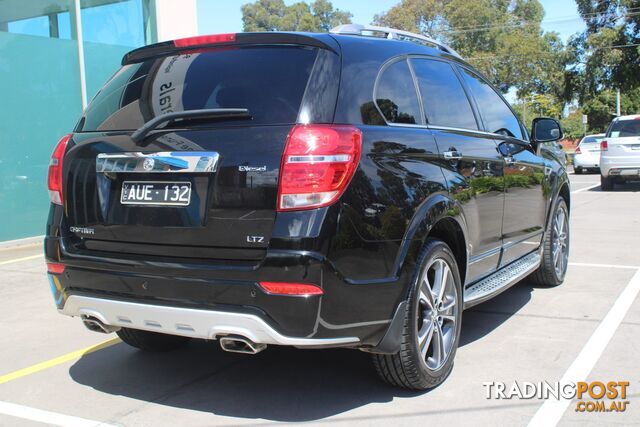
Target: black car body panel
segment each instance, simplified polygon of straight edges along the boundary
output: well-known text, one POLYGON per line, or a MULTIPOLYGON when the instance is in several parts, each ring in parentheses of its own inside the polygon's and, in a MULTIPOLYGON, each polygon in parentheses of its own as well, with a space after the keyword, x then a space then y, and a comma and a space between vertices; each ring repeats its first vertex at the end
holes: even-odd
MULTIPOLYGON (((113 100, 99 93, 74 131, 64 162, 64 206, 52 204, 47 226, 45 249, 47 261, 64 263, 65 271, 51 282, 59 310, 71 294, 157 305, 255 314, 285 336, 308 338, 358 337, 357 347, 382 351, 392 352, 399 341, 393 337, 394 316, 405 299, 414 274, 417 254, 429 236, 445 237, 454 250, 466 287, 528 253, 538 250, 555 199, 560 192, 569 196, 566 171, 553 155, 529 143, 525 128, 514 118, 519 135, 497 134, 462 75, 469 66, 458 58, 436 49, 408 42, 365 37, 300 34, 238 35, 236 42, 190 50, 163 43, 132 52, 123 59, 125 85, 113 100), (359 166, 341 198, 331 206, 299 211, 277 211, 278 180, 285 143, 294 125, 309 123, 350 124, 363 134, 359 166), (395 66, 413 72, 423 58, 446 63, 469 102, 470 129, 428 124, 423 114, 395 117, 406 122, 389 123, 389 111, 376 94, 384 89, 383 72, 395 66), (278 97, 271 91, 233 89, 226 100, 223 91, 233 87, 231 80, 215 90, 207 86, 208 99, 184 81, 198 78, 221 54, 233 70, 234 54, 270 61, 269 54, 289 56, 292 52, 308 59, 300 62, 307 70, 286 75, 262 77, 261 85, 298 85, 281 108, 293 108, 281 118, 271 115, 278 97), (96 172, 98 154, 128 152, 158 153, 195 151, 218 153, 220 162, 215 173, 136 174, 96 172), (248 108, 255 118, 206 123, 195 122, 156 129, 139 145, 131 139, 132 132, 162 110, 163 104, 171 102, 172 108, 208 108, 214 97, 218 107, 248 108), (192 200, 188 207, 154 207, 119 204, 123 181, 183 181, 191 184, 192 200), (313 283, 322 288, 324 295, 301 298, 268 294, 258 285, 262 281, 313 283), (162 101, 162 91, 175 88, 177 80, 187 101, 162 101), (200 60, 202 68, 191 73, 190 64, 200 60), (302 72, 306 76, 296 84, 289 81, 302 72), (448 158, 444 152, 461 153, 459 158, 448 158), (114 111, 99 111, 115 101, 114 111), (191 61, 179 71, 179 61, 191 61)), ((282 72, 286 68, 264 66, 265 74, 282 72)), ((230 79, 230 72, 223 69, 221 79, 230 79)))

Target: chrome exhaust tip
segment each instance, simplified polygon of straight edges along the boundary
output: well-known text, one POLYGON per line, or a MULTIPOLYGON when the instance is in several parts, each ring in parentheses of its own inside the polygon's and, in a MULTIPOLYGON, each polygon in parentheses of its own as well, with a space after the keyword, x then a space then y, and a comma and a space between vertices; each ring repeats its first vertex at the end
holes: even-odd
POLYGON ((249 354, 256 354, 265 349, 267 346, 266 344, 256 343, 244 337, 240 336, 228 335, 230 336, 224 336, 219 338, 221 348, 225 351, 229 352, 249 354))
POLYGON ((108 334, 119 330, 121 328, 115 326, 107 325, 98 319, 92 316, 82 315, 81 318, 85 327, 91 331, 96 332, 108 334))

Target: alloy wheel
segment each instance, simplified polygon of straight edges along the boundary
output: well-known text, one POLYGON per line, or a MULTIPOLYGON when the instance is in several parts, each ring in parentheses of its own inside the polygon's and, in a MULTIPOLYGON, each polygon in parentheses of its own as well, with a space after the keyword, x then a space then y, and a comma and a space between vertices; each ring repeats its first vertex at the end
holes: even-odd
POLYGON ((447 262, 440 257, 432 260, 423 273, 420 284, 417 317, 418 344, 422 360, 429 370, 436 371, 444 365, 452 351, 456 338, 456 330, 458 318, 458 304, 457 289, 451 269, 447 262))
POLYGON ((558 277, 562 278, 566 270, 568 258, 568 244, 569 232, 568 217, 566 209, 564 206, 559 206, 555 214, 553 227, 552 250, 553 260, 555 271, 558 277))

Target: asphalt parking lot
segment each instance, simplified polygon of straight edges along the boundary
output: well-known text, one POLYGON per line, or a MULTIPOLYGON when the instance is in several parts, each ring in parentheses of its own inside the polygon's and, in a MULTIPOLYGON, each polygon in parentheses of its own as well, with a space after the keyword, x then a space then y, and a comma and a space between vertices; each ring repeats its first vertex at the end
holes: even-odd
POLYGON ((602 425, 617 424, 640 425, 640 371, 637 360, 640 349, 640 251, 640 183, 626 184, 607 194, 599 190, 599 175, 572 175, 570 266, 565 283, 556 289, 539 288, 525 281, 492 300, 464 313, 461 343, 453 372, 441 387, 420 393, 398 390, 379 383, 366 353, 347 350, 301 350, 272 347, 255 356, 224 353, 215 342, 194 342, 181 351, 152 355, 139 352, 118 341, 115 334, 103 335, 87 331, 80 321, 56 314, 39 245, 0 250, 0 299, 4 301, 0 339, 0 425, 122 425, 126 426, 203 425, 261 425, 274 422, 307 422, 316 424, 411 425, 527 425, 533 420, 541 425, 602 425), (487 399, 484 382, 551 382, 560 380, 629 381, 625 413, 600 413, 576 412, 574 402, 561 403, 536 399, 487 399))

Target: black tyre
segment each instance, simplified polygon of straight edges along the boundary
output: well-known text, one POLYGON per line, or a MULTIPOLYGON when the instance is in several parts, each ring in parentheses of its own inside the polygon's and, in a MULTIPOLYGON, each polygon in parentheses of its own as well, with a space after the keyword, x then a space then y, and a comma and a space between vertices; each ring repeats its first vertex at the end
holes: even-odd
POLYGON ((460 336, 462 305, 462 290, 459 271, 454 255, 448 246, 440 240, 429 239, 418 257, 418 267, 413 279, 406 310, 400 352, 392 355, 373 354, 373 362, 377 372, 381 379, 391 385, 416 390, 422 390, 435 387, 442 383, 451 371, 460 336))
POLYGON ((574 173, 577 174, 581 174, 583 173, 583 169, 580 167, 575 167, 574 169, 574 173))
POLYGON ((540 267, 531 275, 536 283, 541 286, 559 286, 564 280, 568 263, 570 237, 569 214, 565 200, 560 196, 558 196, 551 219, 551 223, 544 235, 542 259, 540 267))
POLYGON ((604 191, 612 191, 614 188, 615 182, 613 177, 605 177, 601 175, 601 190, 604 191))
POLYGON ((131 346, 145 351, 156 352, 164 352, 173 350, 181 347, 185 345, 189 342, 190 338, 186 337, 165 334, 126 328, 122 328, 116 332, 122 341, 131 346))

